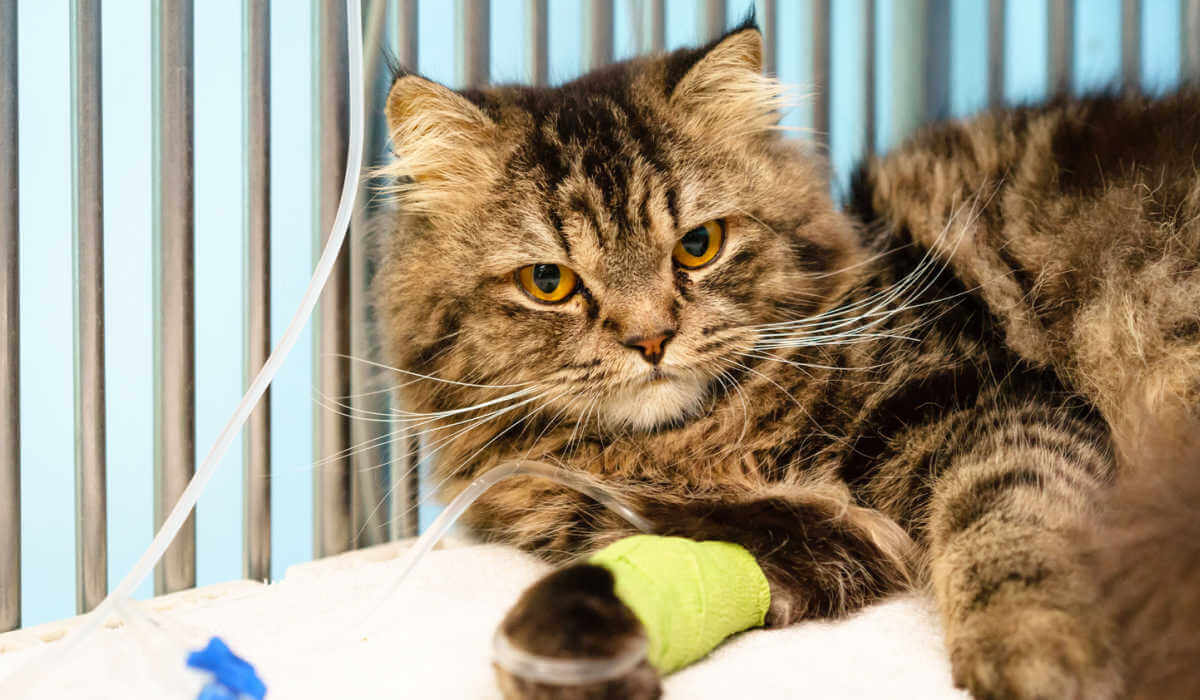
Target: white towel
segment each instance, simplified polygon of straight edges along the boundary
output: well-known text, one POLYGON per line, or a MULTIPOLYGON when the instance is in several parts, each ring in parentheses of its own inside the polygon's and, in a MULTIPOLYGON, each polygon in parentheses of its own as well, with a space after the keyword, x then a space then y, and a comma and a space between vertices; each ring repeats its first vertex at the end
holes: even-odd
MULTIPOLYGON (((504 613, 526 587, 548 570, 547 566, 513 549, 489 545, 431 551, 391 600, 375 609, 374 602, 395 581, 399 560, 369 561, 370 557, 350 557, 294 568, 282 582, 266 587, 229 587, 229 596, 191 596, 185 603, 154 613, 167 632, 140 635, 133 625, 101 632, 95 642, 59 665, 36 694, 38 700, 105 698, 159 700, 168 694, 181 700, 194 697, 201 679, 183 670, 185 649, 203 644, 207 635, 218 635, 254 665, 265 682, 270 700, 328 700, 380 698, 497 698, 489 655, 491 636, 504 613), (352 623, 369 612, 372 626, 363 640, 352 623)), ((888 600, 841 622, 812 622, 781 630, 757 630, 732 638, 704 660, 665 679, 666 698, 742 698, 966 698, 952 684, 940 633, 926 602, 915 595, 888 600)), ((0 653, 0 674, 47 648, 52 644, 0 653)))

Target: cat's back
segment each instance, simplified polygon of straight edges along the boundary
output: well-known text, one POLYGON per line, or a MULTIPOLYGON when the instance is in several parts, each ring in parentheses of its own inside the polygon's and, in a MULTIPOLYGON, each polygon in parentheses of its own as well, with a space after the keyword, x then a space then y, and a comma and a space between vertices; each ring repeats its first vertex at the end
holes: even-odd
POLYGON ((1008 347, 1030 362, 1054 368, 1096 403, 1114 425, 1124 420, 1121 406, 1133 388, 1150 393, 1151 403, 1177 397, 1195 406, 1200 402, 1200 91, 1185 91, 1158 99, 1133 95, 1056 100, 1044 105, 992 111, 973 118, 929 126, 893 152, 867 163, 856 178, 850 207, 858 216, 884 224, 892 239, 912 240, 931 250, 980 296, 1002 327, 1008 347))
POLYGON ((1200 91, 1187 91, 1158 99, 1136 96, 1104 96, 991 112, 971 119, 928 127, 892 153, 866 164, 857 177, 850 208, 885 237, 876 244, 915 242, 940 258, 984 303, 1003 330, 1004 343, 1024 359, 1052 369, 1099 408, 1111 428, 1121 473, 1098 528, 1083 539, 1104 592, 1103 608, 1118 626, 1131 697, 1194 697, 1200 678, 1195 666, 1195 625, 1200 622, 1200 601, 1195 594, 1200 564, 1195 544, 1200 528, 1193 497, 1200 492, 1200 310, 1200 91))

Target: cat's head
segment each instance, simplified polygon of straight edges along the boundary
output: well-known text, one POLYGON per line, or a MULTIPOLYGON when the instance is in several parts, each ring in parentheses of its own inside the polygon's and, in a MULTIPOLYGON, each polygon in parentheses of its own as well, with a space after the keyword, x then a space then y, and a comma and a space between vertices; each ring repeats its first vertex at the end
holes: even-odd
MULTIPOLYGON (((800 318, 825 305, 860 252, 855 234, 831 206, 824 169, 804 153, 802 142, 781 137, 782 86, 762 74, 762 38, 753 25, 739 28, 707 46, 618 63, 554 89, 505 86, 456 92, 415 75, 401 75, 392 86, 386 109, 396 162, 387 169, 402 212, 391 231, 377 289, 386 349, 402 369, 455 382, 535 388, 517 397, 531 400, 503 417, 509 422, 535 411, 569 420, 585 416, 602 430, 642 431, 680 424, 711 407, 740 365, 755 364, 754 347, 771 324, 800 318)), ((409 399, 424 410, 459 408, 497 395, 493 390, 425 380, 408 383, 409 399)))

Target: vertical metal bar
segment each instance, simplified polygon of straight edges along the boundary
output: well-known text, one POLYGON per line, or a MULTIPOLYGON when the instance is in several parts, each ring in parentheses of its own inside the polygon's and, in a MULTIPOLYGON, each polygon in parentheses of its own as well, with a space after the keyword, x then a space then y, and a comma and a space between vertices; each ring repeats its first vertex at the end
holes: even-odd
POLYGON ((527 0, 527 28, 529 43, 529 74, 531 84, 539 86, 548 85, 548 0, 527 0))
POLYGON ((21 536, 20 457, 19 322, 18 109, 18 51, 17 0, 0 0, 0 632, 19 628, 21 616, 21 536))
MULTIPOLYGON (((390 444, 388 457, 391 473, 388 520, 388 534, 390 539, 398 539, 418 535, 418 520, 419 472, 417 468, 420 458, 416 439, 407 433, 403 425, 393 424, 392 429, 398 432, 397 439, 390 444)), ((398 54, 403 64, 414 69, 418 67, 418 0, 399 0, 399 24, 397 28, 398 54)), ((540 2, 542 22, 541 65, 544 84, 548 64, 546 48, 546 0, 534 0, 531 6, 540 2)), ((399 397, 392 395, 392 406, 399 406, 399 397)))
POLYGON ((1049 7, 1050 20, 1049 45, 1049 87, 1052 94, 1067 94, 1071 88, 1074 47, 1074 14, 1075 4, 1074 0, 1050 0, 1049 7))
MULTIPOLYGON (((193 168, 193 5, 191 0, 155 0, 152 24, 153 42, 153 158, 155 326, 155 529, 159 527, 193 475, 195 467, 194 402, 194 287, 193 264, 194 240, 193 219, 194 197, 193 168)), ((190 515, 155 571, 155 592, 160 594, 195 586, 195 514, 190 515)))
MULTIPOLYGON (((375 344, 371 330, 374 326, 369 294, 373 271, 369 253, 369 229, 374 210, 371 197, 359 197, 354 204, 351 219, 351 235, 348 240, 350 280, 350 355, 362 361, 350 361, 350 407, 356 416, 386 415, 388 406, 388 395, 373 390, 378 370, 366 361, 373 358, 375 344)), ((390 429, 389 423, 370 420, 355 420, 350 423, 351 444, 357 446, 350 456, 352 545, 358 547, 386 542, 388 509, 384 507, 388 490, 384 482, 385 449, 390 429)), ((382 66, 383 39, 388 0, 368 0, 364 22, 364 51, 365 61, 363 85, 350 88, 363 90, 365 113, 364 165, 371 169, 380 164, 381 156, 386 150, 386 127, 383 123, 381 108, 389 87, 382 66)))
POLYGON ((812 104, 812 123, 815 140, 828 146, 829 140, 830 110, 830 32, 831 0, 812 0, 813 15, 812 20, 812 82, 814 93, 812 104))
POLYGON ((665 0, 650 0, 649 16, 649 32, 650 50, 656 52, 663 51, 665 47, 665 0))
POLYGON ((587 30, 585 34, 587 42, 588 70, 592 70, 611 63, 613 58, 613 41, 614 9, 612 0, 592 0, 589 4, 590 11, 587 30))
MULTIPOLYGON (((420 450, 419 441, 414 432, 395 422, 392 426, 397 435, 388 445, 388 461, 391 471, 391 490, 389 494, 388 535, 391 540, 413 537, 419 534, 419 482, 420 450)), ((405 408, 398 391, 391 394, 391 406, 394 410, 405 408)))
POLYGON ((726 0, 704 0, 704 15, 703 19, 704 25, 701 31, 701 36, 703 40, 715 39, 723 34, 726 24, 726 0))
POLYGON ((764 70, 766 74, 774 76, 777 72, 777 56, 778 52, 777 29, 777 9, 775 0, 762 0, 762 11, 759 21, 764 41, 764 70))
POLYGON ((79 614, 92 610, 107 595, 107 538, 104 305, 102 146, 101 0, 71 0, 72 195, 74 310, 74 361, 76 609, 79 614))
POLYGON ((397 43, 397 58, 403 66, 411 70, 417 70, 419 49, 418 12, 419 4, 418 0, 398 0, 396 33, 397 43))
POLYGON ((460 78, 460 84, 464 87, 481 86, 488 82, 490 75, 490 0, 460 0, 461 17, 460 21, 463 31, 458 34, 459 45, 458 49, 460 78))
POLYGON ((1181 0, 1181 57, 1183 64, 1181 72, 1182 80, 1191 82, 1195 84, 1200 83, 1200 0, 1181 0))
MULTIPOLYGON (((398 434, 397 439, 390 442, 388 459, 392 472, 392 484, 389 503, 390 509, 388 523, 390 539, 398 539, 416 536, 419 532, 419 514, 420 442, 414 431, 397 424, 392 425, 398 434)), ((392 409, 405 408, 397 391, 392 394, 392 409)))
POLYGON ((877 39, 876 18, 876 0, 864 0, 864 11, 865 15, 864 30, 865 73, 863 84, 864 124, 864 147, 867 154, 873 153, 877 150, 876 131, 876 50, 877 39))
MULTIPOLYGON (((316 122, 315 127, 316 178, 314 255, 322 249, 333 223, 345 174, 348 125, 347 45, 345 8, 342 0, 315 0, 314 35, 315 46, 313 54, 317 61, 315 81, 316 122)), ((349 459, 331 456, 344 454, 350 443, 349 421, 332 411, 316 406, 314 455, 319 464, 314 471, 314 557, 321 557, 345 551, 351 546, 351 493, 349 459)), ((348 364, 345 357, 349 352, 349 257, 344 249, 336 263, 321 298, 316 315, 315 334, 314 386, 321 396, 344 397, 350 394, 348 364)))
POLYGON ((988 87, 989 105, 996 108, 1004 103, 1005 82, 1006 5, 1005 0, 989 0, 988 35, 988 87))
MULTIPOLYGON (((245 150, 244 174, 245 298, 245 352, 243 366, 244 382, 248 385, 268 359, 271 341, 270 318, 271 301, 270 266, 270 0, 243 0, 243 138, 245 150)), ((252 580, 267 580, 271 574, 271 397, 269 387, 248 419, 244 440, 243 489, 243 577, 252 580)))
POLYGON ((1122 81, 1124 89, 1135 89, 1141 84, 1141 25, 1142 9, 1140 0, 1122 0, 1121 36, 1122 56, 1122 81))

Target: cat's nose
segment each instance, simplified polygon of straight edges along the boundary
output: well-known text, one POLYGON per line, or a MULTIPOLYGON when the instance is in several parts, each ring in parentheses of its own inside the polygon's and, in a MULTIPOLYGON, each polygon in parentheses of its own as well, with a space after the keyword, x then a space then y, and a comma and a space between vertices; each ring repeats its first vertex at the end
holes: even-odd
POLYGON ((651 335, 627 338, 621 341, 623 345, 632 349, 640 350, 644 359, 653 365, 658 365, 662 359, 666 344, 676 334, 672 328, 651 335))

